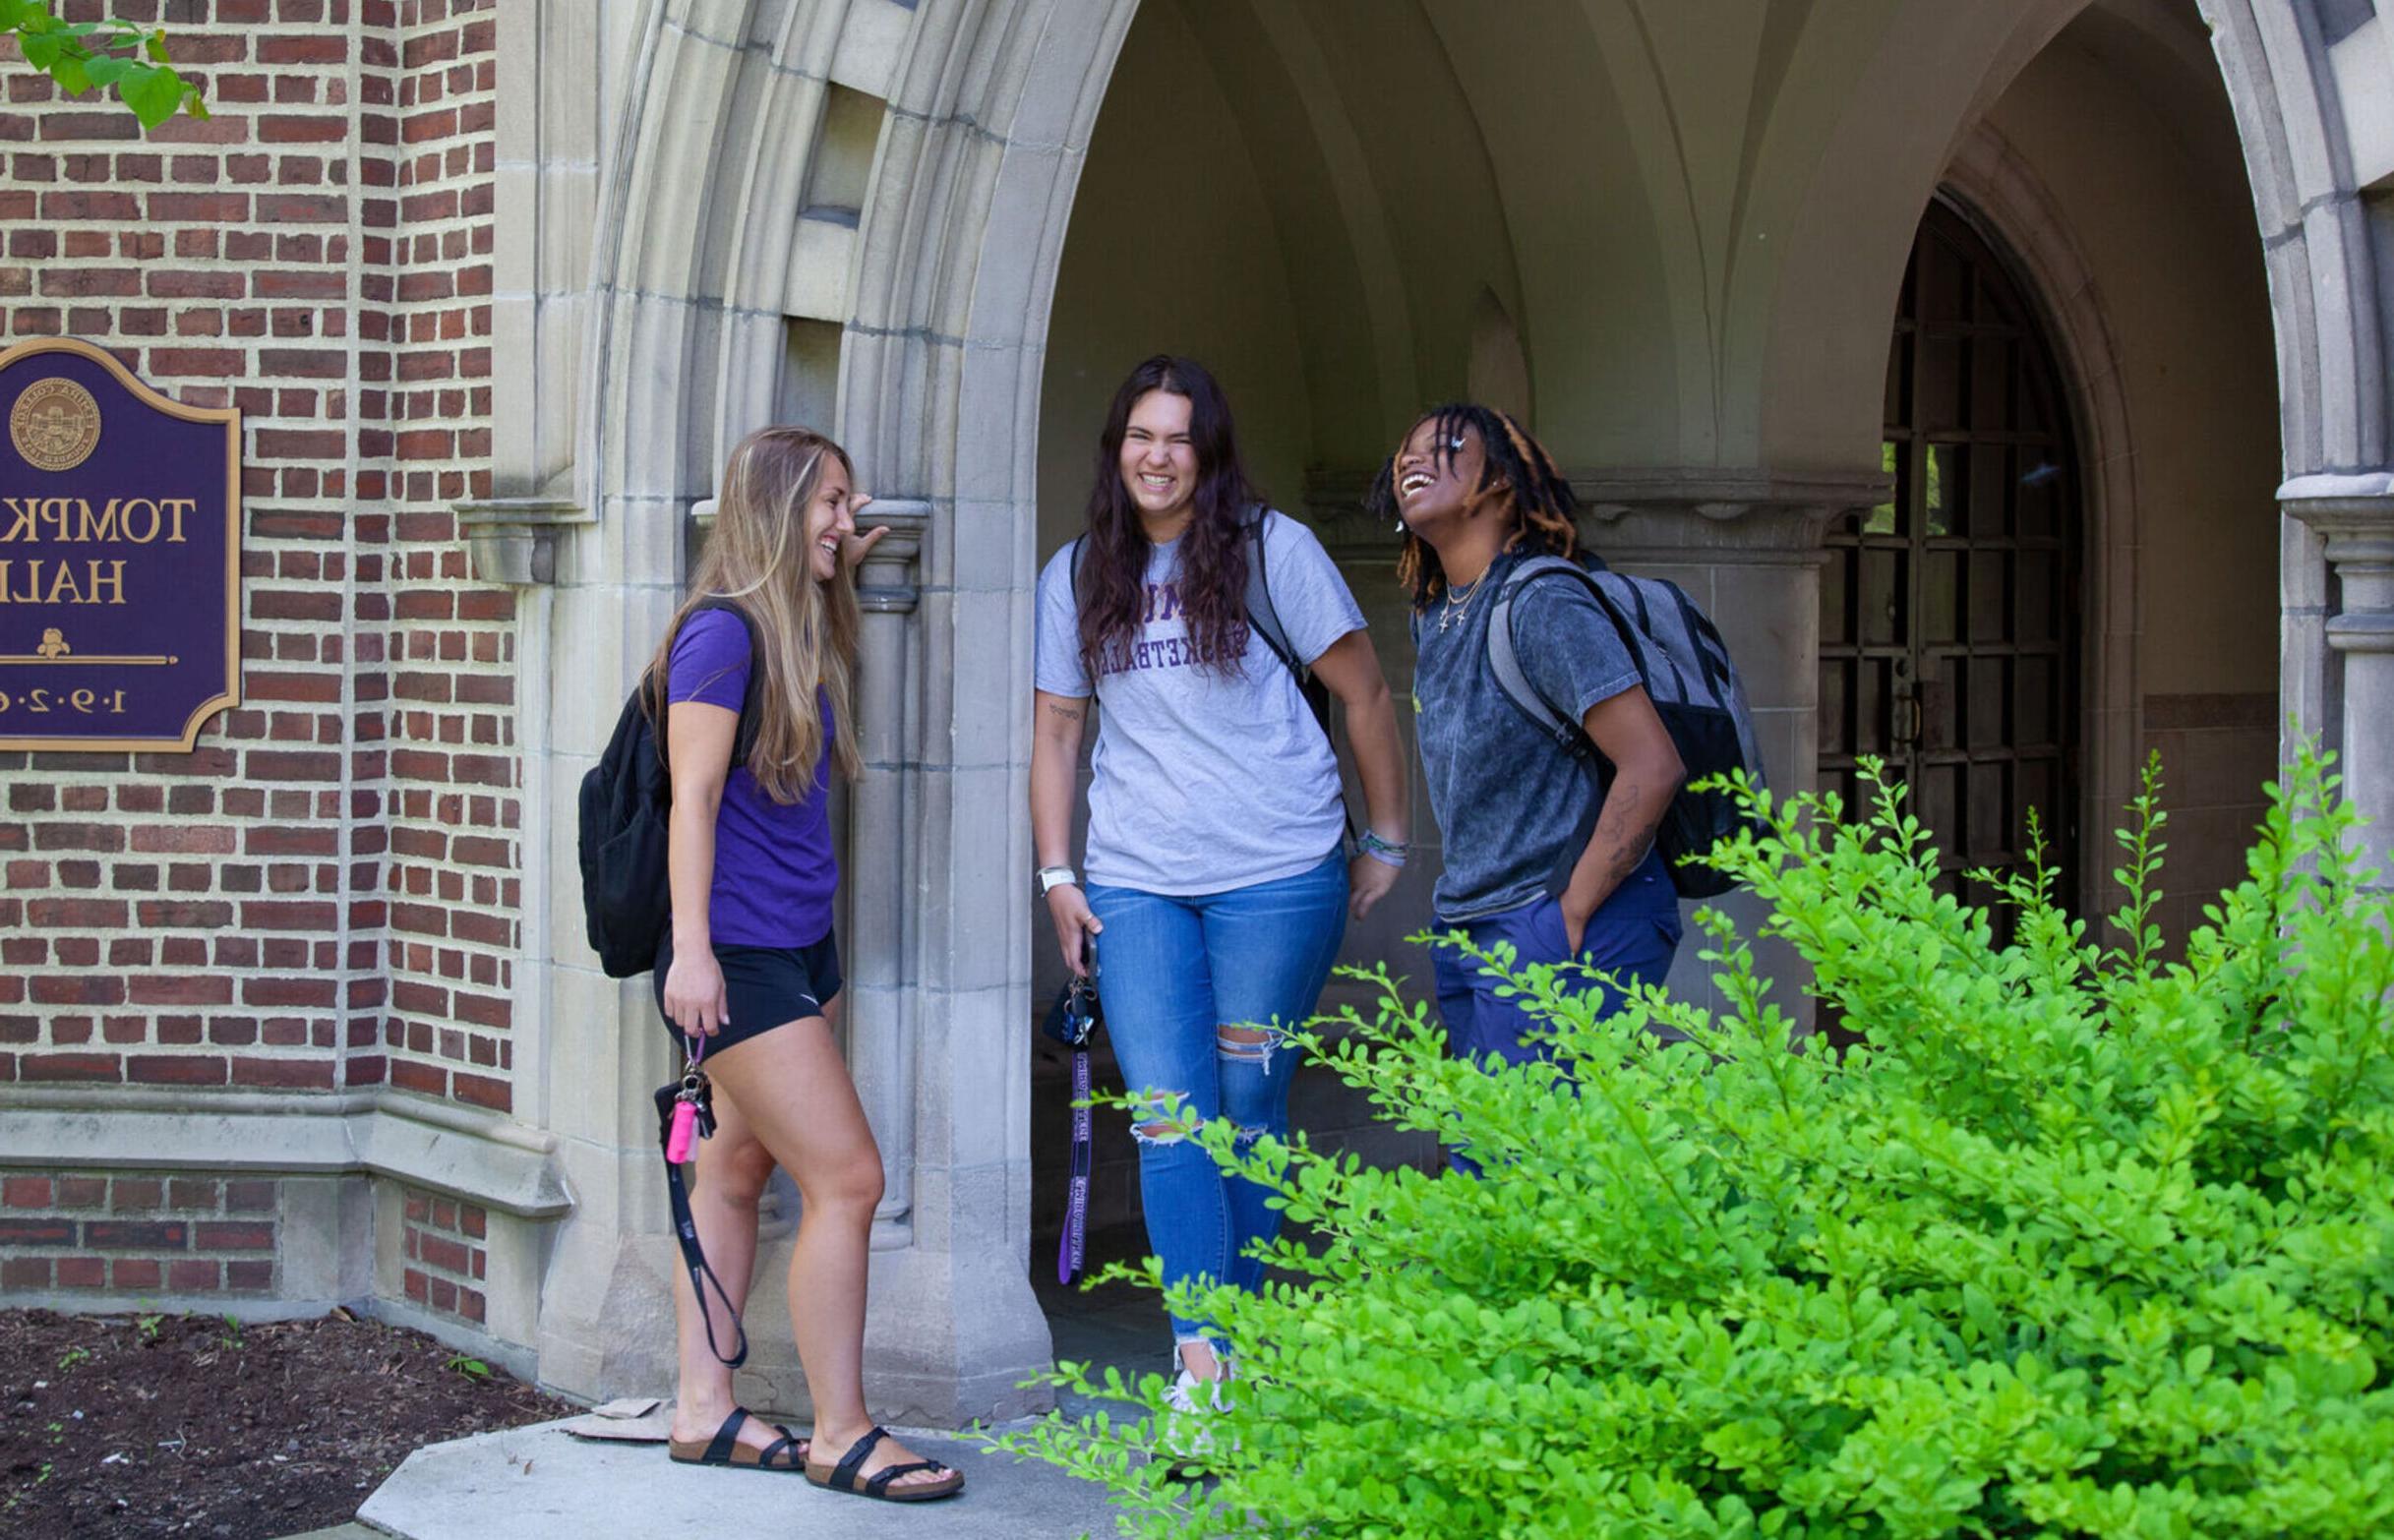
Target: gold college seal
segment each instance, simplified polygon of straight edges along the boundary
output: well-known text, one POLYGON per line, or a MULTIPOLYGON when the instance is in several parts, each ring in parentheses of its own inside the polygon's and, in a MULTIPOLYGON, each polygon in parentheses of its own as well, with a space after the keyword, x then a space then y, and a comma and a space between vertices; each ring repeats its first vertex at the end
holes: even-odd
POLYGON ((63 377, 52 377, 35 382, 20 395, 10 415, 10 433, 16 450, 27 462, 43 471, 62 472, 78 466, 94 450, 100 435, 100 415, 94 398, 83 385, 63 377))

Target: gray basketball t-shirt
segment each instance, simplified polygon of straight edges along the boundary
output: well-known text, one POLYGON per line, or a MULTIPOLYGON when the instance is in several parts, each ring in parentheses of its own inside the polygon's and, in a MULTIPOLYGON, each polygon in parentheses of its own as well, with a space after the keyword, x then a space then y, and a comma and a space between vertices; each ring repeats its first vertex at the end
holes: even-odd
MULTIPOLYGON (((1345 823, 1336 757, 1291 673, 1251 628, 1243 628, 1239 670, 1228 674, 1199 666, 1180 605, 1178 540, 1151 552, 1145 623, 1106 660, 1094 691, 1099 705, 1084 872, 1090 882, 1177 896, 1215 893, 1299 875, 1321 862, 1343 838, 1345 823)), ((1275 612, 1293 651, 1307 664, 1365 622, 1346 583, 1310 529, 1274 511, 1263 529, 1265 563, 1275 612)), ((1035 675, 1038 690, 1078 699, 1094 693, 1080 655, 1070 544, 1047 563, 1039 583, 1035 675)))
MULTIPOLYGON (((1445 865, 1434 891, 1434 911, 1441 922, 1490 916, 1560 893, 1553 876, 1584 849, 1604 786, 1591 784, 1583 761, 1569 754, 1505 696, 1488 662, 1487 629, 1496 590, 1520 557, 1501 555, 1461 606, 1434 603, 1412 622, 1418 656, 1413 693, 1417 738, 1428 795, 1441 834, 1445 865)), ((1606 613, 1583 584, 1560 573, 1531 580, 1513 598, 1512 619, 1517 657, 1541 697, 1580 720, 1590 707, 1643 681, 1606 613)), ((1594 760, 1607 785, 1610 771, 1594 760)))

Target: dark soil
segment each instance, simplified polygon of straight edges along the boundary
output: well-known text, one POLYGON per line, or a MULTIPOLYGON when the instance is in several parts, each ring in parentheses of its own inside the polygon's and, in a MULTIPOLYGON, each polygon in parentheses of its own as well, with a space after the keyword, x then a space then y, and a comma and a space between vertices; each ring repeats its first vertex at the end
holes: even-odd
POLYGON ((421 1333, 335 1314, 318 1320, 239 1326, 211 1317, 78 1318, 42 1311, 0 1312, 0 1535, 57 1537, 197 1536, 205 1540, 269 1540, 344 1522, 409 1452, 425 1444, 574 1414, 579 1409, 491 1369, 477 1376, 453 1351, 421 1333))

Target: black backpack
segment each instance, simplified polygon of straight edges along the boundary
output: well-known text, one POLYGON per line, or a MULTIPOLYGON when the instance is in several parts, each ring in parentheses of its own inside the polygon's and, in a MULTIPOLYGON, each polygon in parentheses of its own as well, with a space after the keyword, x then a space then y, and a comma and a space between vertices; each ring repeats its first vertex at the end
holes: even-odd
MULTIPOLYGON (((1489 661, 1497 681, 1512 703, 1567 751, 1591 763, 1596 753, 1580 723, 1539 695, 1516 658, 1510 624, 1512 605, 1525 584, 1550 573, 1564 574, 1586 587, 1615 627, 1685 767, 1686 781, 1665 812, 1655 838, 1681 897, 1714 897, 1734 886, 1728 875, 1689 859, 1752 823, 1727 791, 1689 791, 1688 785, 1741 768, 1756 786, 1763 784, 1763 765, 1742 684, 1719 632, 1682 589, 1667 580, 1616 574, 1590 553, 1578 562, 1546 555, 1524 561, 1506 575, 1496 596, 1488 626, 1489 661)), ((1575 845, 1566 859, 1576 862, 1581 848, 1575 845)))
MULTIPOLYGON (((650 681, 645 673, 623 708, 605 751, 582 781, 579 794, 578 849, 588 940, 608 977, 630 977, 651 970, 670 921, 669 832, 672 788, 664 741, 649 708, 650 681)), ((722 610, 738 615, 748 633, 751 661, 731 761, 735 768, 746 763, 754 745, 762 669, 755 666, 755 628, 746 612, 730 600, 708 599, 691 611, 722 610)))

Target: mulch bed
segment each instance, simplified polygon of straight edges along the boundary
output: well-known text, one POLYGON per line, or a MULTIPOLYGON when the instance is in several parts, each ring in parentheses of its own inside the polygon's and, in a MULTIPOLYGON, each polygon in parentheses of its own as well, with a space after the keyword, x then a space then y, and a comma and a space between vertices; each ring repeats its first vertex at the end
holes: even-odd
POLYGON ((335 1314, 316 1320, 236 1326, 219 1317, 79 1318, 42 1311, 0 1312, 0 1534, 56 1537, 196 1536, 208 1540, 269 1540, 344 1522, 409 1452, 425 1444, 567 1416, 580 1409, 491 1369, 479 1375, 452 1350, 422 1333, 335 1314))

